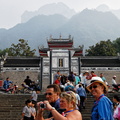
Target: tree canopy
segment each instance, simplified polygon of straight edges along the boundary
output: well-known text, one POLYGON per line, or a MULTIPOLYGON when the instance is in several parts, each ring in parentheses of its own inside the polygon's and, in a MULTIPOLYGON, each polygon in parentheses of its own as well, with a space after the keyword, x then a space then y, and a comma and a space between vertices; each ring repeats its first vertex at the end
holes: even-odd
POLYGON ((35 54, 36 49, 35 51, 35 49, 31 50, 30 45, 29 47, 27 41, 23 40, 25 39, 19 39, 19 43, 15 45, 16 44, 12 44, 10 48, 9 49, 10 53, 9 51, 9 56, 34 56, 35 54))
POLYGON ((117 55, 117 51, 114 44, 112 44, 114 43, 109 40, 105 41, 100 41, 100 43, 96 43, 95 47, 94 45, 89 47, 89 49, 86 49, 85 54, 86 52, 86 56, 116 56, 117 55))
POLYGON ((113 44, 116 49, 116 52, 119 53, 120 53, 120 38, 117 38, 114 42, 113 40, 113 44))
POLYGON ((17 44, 12 44, 10 48, 7 48, 3 50, 0 50, 0 56, 4 56, 6 52, 7 53, 8 53, 9 56, 34 56, 35 54, 36 49, 35 51, 35 49, 31 50, 30 46, 29 46, 27 41, 23 39, 19 39, 19 43, 17 44))
POLYGON ((5 56, 7 52, 8 54, 9 52, 9 48, 7 48, 3 50, 0 50, 0 57, 5 56))

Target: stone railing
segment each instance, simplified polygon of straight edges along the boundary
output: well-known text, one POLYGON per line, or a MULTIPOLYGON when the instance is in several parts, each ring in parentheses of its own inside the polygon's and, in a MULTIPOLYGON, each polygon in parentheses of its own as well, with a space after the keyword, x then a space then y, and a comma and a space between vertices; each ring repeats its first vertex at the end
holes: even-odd
POLYGON ((2 71, 40 71, 40 67, 4 67, 3 66, 2 71))
POLYGON ((81 67, 81 71, 82 69, 83 71, 85 70, 89 70, 100 71, 104 71, 102 70, 107 71, 111 71, 109 70, 116 71, 120 71, 120 67, 81 67))

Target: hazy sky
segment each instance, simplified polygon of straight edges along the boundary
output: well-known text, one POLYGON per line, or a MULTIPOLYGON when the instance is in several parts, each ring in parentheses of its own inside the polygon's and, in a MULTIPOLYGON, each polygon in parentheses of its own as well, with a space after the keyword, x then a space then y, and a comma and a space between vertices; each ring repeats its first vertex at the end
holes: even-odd
POLYGON ((97 6, 101 4, 105 4, 109 6, 112 9, 120 9, 120 0, 0 0, 0 28, 10 28, 21 22, 21 16, 24 12, 24 11, 28 10, 26 11, 33 11, 37 10, 42 6, 46 4, 53 3, 63 2, 65 4, 72 9, 73 9, 77 12, 78 12, 86 8, 91 8, 89 9, 93 8, 93 9, 97 7, 97 6))

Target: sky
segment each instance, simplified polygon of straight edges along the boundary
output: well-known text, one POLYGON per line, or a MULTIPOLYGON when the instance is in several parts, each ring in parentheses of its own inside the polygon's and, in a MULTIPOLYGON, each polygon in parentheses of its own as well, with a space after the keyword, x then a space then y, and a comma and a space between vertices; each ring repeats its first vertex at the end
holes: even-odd
POLYGON ((29 11, 35 11, 39 9, 41 7, 47 4, 54 3, 62 2, 62 3, 66 4, 69 8, 73 9, 77 12, 79 12, 86 8, 91 9, 93 9, 102 4, 106 4, 107 5, 112 9, 120 9, 120 0, 0 0, 0 28, 4 28, 8 29, 15 26, 16 24, 21 23, 21 16, 26 10, 29 11))

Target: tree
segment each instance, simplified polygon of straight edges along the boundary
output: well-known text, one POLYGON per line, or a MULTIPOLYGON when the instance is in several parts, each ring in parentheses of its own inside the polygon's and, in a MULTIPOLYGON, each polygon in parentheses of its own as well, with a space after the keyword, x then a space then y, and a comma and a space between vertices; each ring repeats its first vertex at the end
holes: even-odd
POLYGON ((120 53, 120 38, 118 38, 114 41, 113 42, 114 46, 116 49, 117 53, 120 53))
POLYGON ((100 43, 96 43, 95 47, 94 45, 89 47, 90 48, 86 50, 86 56, 116 56, 117 54, 116 48, 115 48, 113 43, 109 40, 105 41, 100 41, 100 43))
POLYGON ((35 54, 36 49, 35 51, 35 49, 31 50, 30 45, 29 47, 27 41, 23 40, 25 39, 19 39, 19 42, 21 42, 15 45, 16 44, 12 44, 10 48, 9 47, 9 51, 8 55, 11 56, 34 56, 35 54))
POLYGON ((7 52, 8 54, 9 52, 9 48, 7 48, 3 50, 0 50, 0 57, 5 56, 7 52))

